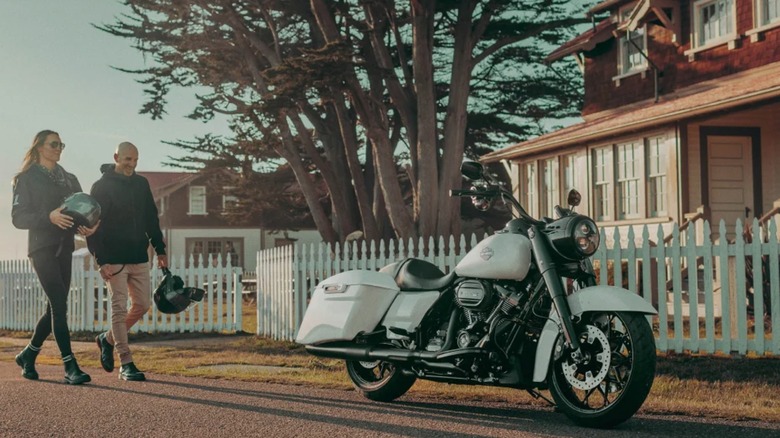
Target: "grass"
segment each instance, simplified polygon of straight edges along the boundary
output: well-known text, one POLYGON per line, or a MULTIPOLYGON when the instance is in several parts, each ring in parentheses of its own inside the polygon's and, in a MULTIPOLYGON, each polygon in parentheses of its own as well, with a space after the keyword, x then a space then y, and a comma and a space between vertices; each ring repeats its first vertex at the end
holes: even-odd
MULTIPOLYGON (((247 334, 254 331, 256 317, 253 305, 245 305, 243 315, 244 334, 163 333, 159 334, 136 333, 129 335, 135 357, 145 371, 164 374, 207 378, 303 385, 342 390, 353 390, 342 361, 320 358, 307 354, 301 346, 289 342, 275 341, 247 334), (178 347, 145 345, 145 341, 187 340, 199 340, 178 347), (245 367, 232 366, 223 370, 213 365, 249 365, 245 367), (261 366, 282 368, 265 369, 261 366)), ((732 357, 668 354, 659 356, 654 385, 640 412, 653 414, 780 422, 780 358, 732 357)), ((519 405, 546 406, 547 402, 531 397, 526 391, 473 385, 452 385, 419 380, 409 392, 421 398, 499 401, 519 405)), ((74 332, 71 339, 90 342, 85 352, 77 352, 80 364, 91 368, 100 368, 96 350, 92 343, 95 332, 74 332)), ((0 341, 0 360, 11 362, 19 347, 0 341)), ((0 330, 1 337, 29 338, 30 332, 10 332, 0 330)), ((60 365, 59 358, 42 353, 39 363, 60 365)))

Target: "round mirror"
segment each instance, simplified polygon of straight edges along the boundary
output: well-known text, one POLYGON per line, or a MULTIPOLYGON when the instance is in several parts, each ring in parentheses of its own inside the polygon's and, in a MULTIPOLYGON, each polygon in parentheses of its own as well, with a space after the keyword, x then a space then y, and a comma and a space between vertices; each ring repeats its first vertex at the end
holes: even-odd
POLYGON ((567 201, 568 205, 572 207, 575 207, 581 204, 581 195, 577 190, 573 189, 568 193, 567 201))
POLYGON ((461 166, 461 174, 470 180, 480 180, 483 176, 484 169, 481 163, 474 161, 464 161, 461 166))

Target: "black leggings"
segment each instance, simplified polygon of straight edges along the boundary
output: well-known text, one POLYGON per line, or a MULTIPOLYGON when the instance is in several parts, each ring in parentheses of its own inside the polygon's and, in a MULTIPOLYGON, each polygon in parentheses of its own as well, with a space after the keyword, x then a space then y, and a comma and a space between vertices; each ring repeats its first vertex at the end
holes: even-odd
POLYGON ((40 348, 48 336, 53 332, 62 357, 65 357, 72 354, 70 336, 67 320, 67 299, 70 285, 72 268, 72 255, 70 251, 62 250, 57 254, 58 248, 56 247, 43 248, 31 255, 32 263, 47 297, 48 304, 45 312, 41 317, 36 326, 30 343, 35 347, 40 348))

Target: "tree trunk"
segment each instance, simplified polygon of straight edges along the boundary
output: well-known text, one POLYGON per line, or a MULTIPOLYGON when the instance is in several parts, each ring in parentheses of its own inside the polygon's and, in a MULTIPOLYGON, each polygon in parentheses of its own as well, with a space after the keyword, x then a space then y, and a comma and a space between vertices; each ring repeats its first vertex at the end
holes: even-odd
POLYGON ((368 240, 374 240, 379 236, 376 222, 371 207, 370 199, 365 182, 365 177, 362 166, 359 160, 358 153, 357 139, 352 121, 349 116, 343 102, 338 102, 334 101, 333 106, 338 118, 345 150, 347 162, 351 174, 354 191, 361 216, 363 227, 364 238, 368 240))
MULTIPOLYGON (((350 196, 349 185, 345 183, 344 173, 338 169, 343 168, 343 153, 339 154, 337 149, 341 148, 341 144, 333 139, 321 139, 328 158, 327 162, 318 152, 309 131, 304 125, 298 114, 289 114, 290 121, 292 121, 306 153, 320 172, 328 188, 330 196, 332 211, 339 236, 345 236, 357 228, 354 219, 354 198, 350 196)), ((325 130, 324 125, 320 127, 320 133, 325 130)), ((313 202, 318 202, 319 196, 317 195, 313 202)))
POLYGON ((324 241, 332 244, 340 240, 327 215, 318 201, 319 199, 316 187, 311 179, 311 176, 303 165, 301 158, 293 142, 291 141, 292 137, 285 122, 281 121, 279 125, 283 133, 282 147, 277 148, 277 153, 287 161, 296 177, 307 203, 316 226, 324 241))
MULTIPOLYGON (((459 171, 461 162, 463 161, 468 98, 472 67, 472 56, 473 42, 471 32, 472 2, 464 2, 460 5, 455 32, 455 43, 453 59, 452 78, 445 122, 443 143, 442 168, 439 189, 440 193, 447 193, 451 189, 460 189, 462 179, 459 171)), ((440 195, 438 205, 439 215, 438 219, 437 234, 445 236, 454 235, 456 231, 460 231, 460 203, 458 199, 440 195)))
POLYGON ((417 105, 417 153, 416 185, 414 207, 420 235, 426 238, 435 234, 438 213, 439 191, 429 189, 438 186, 438 177, 436 103, 434 88, 432 49, 435 6, 435 0, 412 0, 414 81, 416 89, 417 105))

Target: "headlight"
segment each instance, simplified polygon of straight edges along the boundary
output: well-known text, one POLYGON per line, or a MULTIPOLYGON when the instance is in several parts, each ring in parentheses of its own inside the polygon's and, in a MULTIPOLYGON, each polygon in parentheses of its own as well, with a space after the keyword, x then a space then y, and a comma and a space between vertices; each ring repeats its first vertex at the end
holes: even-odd
POLYGON ((568 260, 580 260, 592 256, 598 248, 600 243, 600 236, 598 228, 593 220, 585 216, 578 215, 564 217, 549 224, 545 230, 557 253, 562 257, 568 260))
POLYGON ((575 223, 573 237, 576 248, 580 253, 586 257, 588 257, 594 254, 598 248, 600 243, 600 235, 596 224, 591 220, 585 217, 580 217, 580 220, 575 223))

